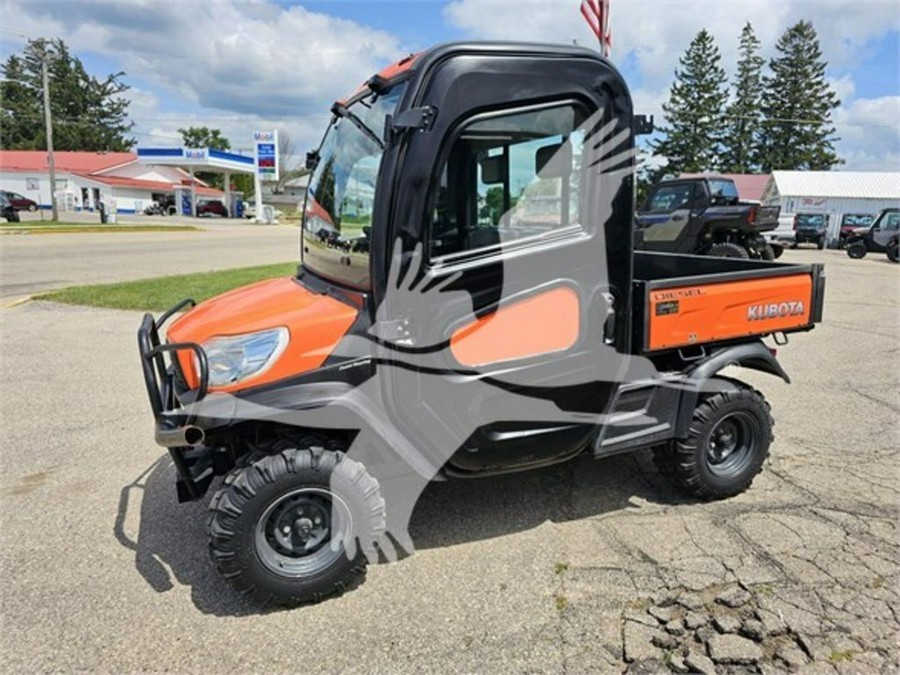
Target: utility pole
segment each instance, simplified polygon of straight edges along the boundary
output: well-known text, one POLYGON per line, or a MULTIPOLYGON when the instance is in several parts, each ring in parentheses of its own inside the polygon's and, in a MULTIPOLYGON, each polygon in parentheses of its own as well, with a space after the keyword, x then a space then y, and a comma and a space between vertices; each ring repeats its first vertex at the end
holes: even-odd
POLYGON ((58 222, 58 207, 56 197, 56 184, 55 163, 53 143, 53 130, 50 100, 48 63, 49 57, 46 40, 42 38, 31 42, 31 48, 40 59, 42 66, 42 86, 48 160, 51 202, 51 221, 58 222))

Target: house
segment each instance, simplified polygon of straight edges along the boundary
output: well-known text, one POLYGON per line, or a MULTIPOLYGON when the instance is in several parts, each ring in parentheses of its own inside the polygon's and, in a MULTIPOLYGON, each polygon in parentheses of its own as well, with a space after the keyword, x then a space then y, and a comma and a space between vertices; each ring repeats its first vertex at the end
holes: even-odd
MULTIPOLYGON (((137 154, 130 152, 91 152, 62 151, 54 153, 57 204, 60 211, 96 210, 101 200, 114 204, 119 213, 139 213, 153 201, 159 202, 173 197, 177 188, 191 187, 191 177, 187 171, 173 166, 157 166, 138 162, 137 154)), ((46 151, 1 150, 0 155, 0 189, 23 194, 49 209, 51 204, 49 171, 46 151)), ((195 179, 194 186, 196 196, 221 199, 224 192, 209 187, 201 181, 195 179)))
MULTIPOLYGON (((284 211, 302 210, 302 204, 305 198, 307 186, 311 175, 307 173, 283 182, 276 193, 275 184, 271 182, 262 182, 261 191, 263 204, 271 205, 284 211)), ((252 196, 248 199, 252 203, 252 196)))
POLYGON ((838 238, 841 221, 846 214, 876 214, 884 208, 900 207, 900 172, 804 171, 774 171, 769 178, 761 200, 767 205, 780 205, 782 216, 793 216, 799 213, 823 213, 829 216, 828 237, 833 240, 838 238))

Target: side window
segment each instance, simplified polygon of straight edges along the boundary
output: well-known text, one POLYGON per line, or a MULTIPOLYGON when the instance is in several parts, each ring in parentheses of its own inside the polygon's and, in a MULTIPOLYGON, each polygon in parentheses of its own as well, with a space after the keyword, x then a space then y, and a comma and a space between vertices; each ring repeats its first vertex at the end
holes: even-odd
POLYGON ((549 108, 498 115, 473 121, 466 125, 453 143, 441 172, 435 208, 431 216, 430 253, 432 258, 446 256, 541 236, 566 227, 580 225, 581 166, 585 131, 579 128, 586 116, 579 106, 568 104, 549 108))
POLYGON ((888 230, 896 230, 900 229, 900 213, 890 213, 885 217, 884 222, 881 229, 888 230))
POLYGON ((692 185, 688 183, 667 185, 659 187, 653 195, 650 202, 650 212, 655 213, 668 213, 679 209, 686 208, 690 202, 692 189, 692 185))

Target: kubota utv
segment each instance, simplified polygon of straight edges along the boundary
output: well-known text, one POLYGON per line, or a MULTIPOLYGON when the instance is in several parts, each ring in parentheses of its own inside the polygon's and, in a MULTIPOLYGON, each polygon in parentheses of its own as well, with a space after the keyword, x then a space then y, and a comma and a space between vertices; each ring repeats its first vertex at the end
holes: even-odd
POLYGON ((380 551, 409 544, 405 528, 416 498, 429 481, 478 477, 544 466, 586 454, 599 458, 652 447, 659 469, 698 500, 726 498, 747 489, 769 455, 773 420, 760 392, 720 372, 735 364, 790 380, 762 337, 810 330, 821 318, 825 279, 820 266, 633 250, 635 119, 627 85, 611 64, 586 48, 552 45, 472 43, 443 45, 405 59, 369 79, 356 93, 336 103, 321 146, 307 158, 312 172, 301 232, 301 262, 294 276, 246 286, 198 304, 187 300, 157 318, 146 314, 138 333, 144 377, 156 423, 156 440, 171 453, 179 501, 200 500, 215 481, 209 524, 210 552, 215 567, 238 591, 288 606, 332 596, 357 583, 380 551))

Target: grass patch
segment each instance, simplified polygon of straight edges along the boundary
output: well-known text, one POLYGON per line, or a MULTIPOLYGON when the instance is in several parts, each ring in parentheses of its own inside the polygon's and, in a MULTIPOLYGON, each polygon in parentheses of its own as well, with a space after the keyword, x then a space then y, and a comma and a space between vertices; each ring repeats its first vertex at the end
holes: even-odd
POLYGON ((565 573, 569 568, 569 563, 565 562, 557 562, 554 566, 554 570, 556 575, 561 575, 565 573))
POLYGON ((74 222, 30 221, 31 222, 7 223, 0 224, 0 232, 5 233, 51 234, 68 233, 98 233, 121 232, 155 232, 178 231, 206 231, 199 227, 190 225, 136 224, 109 224, 105 225, 97 223, 74 222))
POLYGON ((853 656, 858 652, 852 649, 848 649, 844 650, 834 650, 829 653, 827 659, 830 663, 834 664, 853 660, 853 656))
POLYGON ((262 280, 279 277, 289 276, 295 273, 297 265, 293 262, 269 265, 145 279, 127 282, 72 287, 40 295, 38 299, 48 300, 68 304, 84 305, 117 309, 163 311, 189 296, 198 302, 232 289, 262 280))
POLYGON ((554 603, 556 608, 558 612, 562 612, 566 610, 569 605, 569 601, 566 596, 561 594, 557 594, 554 598, 554 603))

